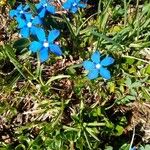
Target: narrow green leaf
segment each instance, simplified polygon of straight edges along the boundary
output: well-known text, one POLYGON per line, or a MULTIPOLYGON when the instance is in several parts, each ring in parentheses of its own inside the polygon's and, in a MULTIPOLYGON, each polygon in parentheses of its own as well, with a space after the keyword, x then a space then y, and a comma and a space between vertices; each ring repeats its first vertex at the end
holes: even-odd
POLYGON ((14 42, 13 47, 18 50, 21 50, 28 47, 30 43, 30 41, 29 40, 25 38, 22 38, 14 42))
POLYGON ((95 134, 94 136, 94 133, 92 129, 87 127, 86 128, 87 132, 95 139, 98 141, 100 141, 96 136, 95 134))
POLYGON ((50 85, 52 81, 64 78, 69 78, 71 76, 67 75, 60 75, 52 77, 47 81, 46 85, 50 85))
POLYGON ((11 46, 7 45, 5 47, 6 54, 9 58, 12 63, 13 63, 16 68, 25 79, 26 79, 26 77, 21 69, 22 65, 19 63, 15 57, 15 55, 13 49, 12 50, 11 46))
POLYGON ((90 32, 94 35, 99 37, 105 40, 105 41, 109 41, 107 42, 111 43, 116 46, 120 49, 123 50, 123 49, 120 44, 117 43, 109 38, 105 35, 94 31, 90 32))

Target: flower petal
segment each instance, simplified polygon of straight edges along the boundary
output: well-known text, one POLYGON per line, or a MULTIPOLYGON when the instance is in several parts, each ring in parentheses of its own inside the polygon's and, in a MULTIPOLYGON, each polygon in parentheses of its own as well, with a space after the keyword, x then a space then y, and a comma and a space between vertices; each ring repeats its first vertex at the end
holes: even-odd
POLYGON ((48 5, 47 7, 47 11, 51 13, 51 14, 55 14, 56 9, 54 8, 56 7, 48 5))
POLYGON ((41 28, 35 28, 35 32, 37 36, 37 38, 40 39, 38 40, 43 42, 45 39, 46 41, 45 31, 41 28))
POLYGON ((48 0, 42 0, 40 1, 41 5, 48 3, 48 0))
POLYGON ((100 61, 100 55, 99 51, 95 51, 92 55, 91 58, 94 63, 99 63, 100 61))
POLYGON ((48 58, 49 57, 48 52, 48 48, 43 48, 39 51, 40 61, 42 62, 46 61, 48 58))
POLYGON ((72 13, 76 13, 78 9, 78 7, 72 7, 71 10, 72 13))
POLYGON ((78 3, 82 0, 75 0, 76 3, 78 3))
POLYGON ((25 11, 28 9, 29 9, 29 5, 27 5, 22 9, 25 11))
POLYGON ((39 15, 42 19, 44 17, 46 12, 46 8, 43 8, 39 14, 39 15))
POLYGON ((95 66, 93 62, 87 60, 83 62, 83 67, 87 70, 91 70, 95 68, 95 66))
POLYGON ((78 4, 78 7, 84 8, 88 5, 84 4, 80 4, 82 3, 78 4))
POLYGON ((31 22, 32 14, 28 13, 26 13, 25 18, 26 16, 26 21, 29 22, 31 22))
POLYGON ((98 77, 98 70, 96 69, 91 70, 88 74, 88 78, 91 80, 94 79, 98 77))
POLYGON ((112 64, 113 62, 114 64, 114 59, 111 57, 105 57, 101 62, 102 67, 103 66, 107 66, 112 64))
POLYGON ((35 35, 36 35, 36 31, 40 28, 38 28, 34 26, 33 25, 30 29, 30 34, 35 35))
POLYGON ((26 24, 25 20, 20 18, 21 17, 17 17, 17 19, 16 19, 18 23, 18 28, 20 29, 26 26, 26 24))
POLYGON ((48 38, 48 42, 51 43, 59 36, 60 32, 59 30, 53 29, 55 30, 51 30, 49 33, 48 38))
POLYGON ((70 9, 71 7, 71 2, 69 0, 63 4, 63 8, 66 9, 70 9))
POLYGON ((52 52, 58 56, 61 56, 62 54, 62 52, 59 46, 55 44, 50 44, 49 47, 51 52, 52 52))
POLYGON ((42 24, 42 20, 38 17, 40 16, 35 16, 32 22, 34 25, 42 24))
POLYGON ((25 27, 20 30, 20 35, 21 33, 22 37, 27 38, 29 37, 29 28, 25 27))
POLYGON ((42 5, 39 3, 35 5, 37 9, 40 9, 42 5))
POLYGON ((16 17, 17 11, 15 10, 11 10, 9 13, 9 14, 12 19, 15 15, 16 17))
POLYGON ((111 78, 110 71, 103 67, 101 67, 99 71, 100 71, 100 75, 104 78, 106 79, 110 79, 111 78))
POLYGON ((17 8, 16 10, 20 11, 23 10, 23 7, 21 3, 17 8))
POLYGON ((30 51, 35 52, 36 52, 42 48, 42 44, 36 41, 34 41, 30 44, 29 49, 30 51))

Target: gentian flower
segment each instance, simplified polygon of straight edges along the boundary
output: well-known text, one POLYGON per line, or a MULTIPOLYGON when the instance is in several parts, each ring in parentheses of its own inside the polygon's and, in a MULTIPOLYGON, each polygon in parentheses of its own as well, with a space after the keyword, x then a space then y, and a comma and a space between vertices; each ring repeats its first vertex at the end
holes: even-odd
POLYGON ((88 77, 89 79, 93 79, 97 78, 99 74, 104 78, 106 79, 110 79, 111 77, 109 70, 108 71, 106 67, 112 64, 113 62, 114 64, 114 59, 111 57, 106 56, 108 57, 106 57, 102 60, 100 60, 100 55, 99 51, 97 51, 93 53, 91 57, 91 59, 92 61, 87 60, 83 62, 83 67, 87 70, 89 70, 88 77))
POLYGON ((30 8, 29 7, 28 5, 24 6, 21 4, 15 9, 17 10, 11 10, 9 14, 11 18, 16 17, 22 17, 20 18, 27 16, 25 15, 29 13, 26 11, 30 8))
POLYGON ((21 17, 17 18, 18 26, 19 30, 20 28, 20 34, 23 36, 21 37, 28 38, 30 34, 35 34, 35 30, 37 27, 35 26, 41 24, 41 21, 39 17, 37 16, 33 17, 31 16, 33 15, 29 14, 25 16, 25 19, 19 18, 21 17))
POLYGON ((39 15, 42 19, 48 11, 50 13, 52 14, 55 14, 55 10, 56 12, 55 8, 56 7, 49 4, 51 3, 47 0, 41 0, 39 4, 36 4, 36 9, 37 7, 39 15))
POLYGON ((80 3, 81 0, 68 0, 63 4, 63 8, 66 9, 70 10, 72 13, 76 13, 79 7, 84 8, 86 7, 86 4, 80 3))
POLYGON ((61 56, 62 54, 62 52, 60 48, 57 44, 54 43, 54 40, 58 37, 60 33, 59 30, 54 29, 54 30, 49 31, 48 38, 46 36, 44 30, 40 28, 39 30, 38 28, 36 35, 37 33, 37 37, 39 41, 33 41, 30 45, 29 49, 33 52, 39 52, 40 60, 42 62, 46 61, 48 58, 48 53, 49 51, 52 52, 58 56, 61 56))

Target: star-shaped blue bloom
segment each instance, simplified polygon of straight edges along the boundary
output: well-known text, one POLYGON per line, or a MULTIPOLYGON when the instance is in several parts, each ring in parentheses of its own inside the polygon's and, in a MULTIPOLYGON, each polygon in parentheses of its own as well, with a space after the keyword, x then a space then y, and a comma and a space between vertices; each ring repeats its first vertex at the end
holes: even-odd
POLYGON ((19 18, 21 17, 17 18, 18 26, 19 30, 20 28, 20 35, 21 33, 22 37, 27 38, 31 35, 29 34, 35 34, 35 31, 37 27, 36 26, 42 23, 41 22, 41 21, 39 17, 38 16, 32 17, 32 15, 31 14, 27 14, 25 17, 25 19, 19 18))
POLYGON ((40 3, 36 4, 36 9, 37 7, 39 15, 42 19, 48 11, 50 13, 52 14, 55 14, 55 10, 56 12, 55 7, 56 6, 52 6, 49 1, 50 0, 41 0, 40 3))
POLYGON ((83 67, 87 70, 89 71, 88 76, 89 79, 94 79, 98 77, 99 75, 100 74, 103 78, 108 79, 112 78, 111 77, 109 70, 108 71, 106 67, 112 64, 113 62, 114 64, 114 59, 111 57, 106 56, 108 57, 106 57, 102 60, 100 60, 100 55, 99 51, 96 51, 92 54, 91 59, 92 61, 87 60, 83 62, 83 67))
POLYGON ((60 31, 55 29, 50 31, 49 32, 48 37, 46 37, 44 30, 41 28, 37 30, 36 34, 39 41, 33 41, 30 45, 29 49, 33 52, 39 52, 40 60, 42 62, 46 61, 48 58, 49 57, 48 54, 49 51, 57 55, 57 56, 61 56, 62 54, 62 52, 59 46, 58 45, 54 43, 54 40, 60 35, 60 31))
POLYGON ((84 8, 86 7, 86 4, 80 3, 81 0, 68 0, 63 4, 63 8, 69 10, 73 13, 76 13, 79 7, 84 8))
POLYGON ((26 16, 27 13, 28 15, 28 12, 27 12, 29 8, 29 6, 28 5, 24 6, 21 4, 15 9, 17 10, 10 10, 9 14, 11 18, 16 17, 21 17, 21 18, 26 16))

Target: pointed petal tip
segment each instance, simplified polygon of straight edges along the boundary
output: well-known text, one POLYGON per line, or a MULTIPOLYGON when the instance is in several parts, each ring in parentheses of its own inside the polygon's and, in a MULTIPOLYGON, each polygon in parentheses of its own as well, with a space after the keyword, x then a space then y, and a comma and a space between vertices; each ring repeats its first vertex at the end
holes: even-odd
POLYGON ((56 38, 60 35, 60 31, 56 29, 49 31, 48 39, 49 43, 53 43, 56 38))
POLYGON ((90 70, 94 69, 94 63, 90 61, 87 60, 83 62, 83 66, 86 70, 90 70))
POLYGON ((103 67, 101 67, 99 73, 100 71, 100 74, 104 79, 109 80, 111 78, 110 71, 103 67))
POLYGON ((88 74, 88 79, 92 80, 98 78, 98 70, 96 69, 91 70, 88 74))
POLYGON ((95 51, 92 55, 91 58, 94 63, 99 63, 100 61, 100 52, 99 51, 95 51))
POLYGON ((115 60, 111 57, 108 56, 106 57, 101 61, 101 65, 104 66, 108 66, 114 63, 115 60))

